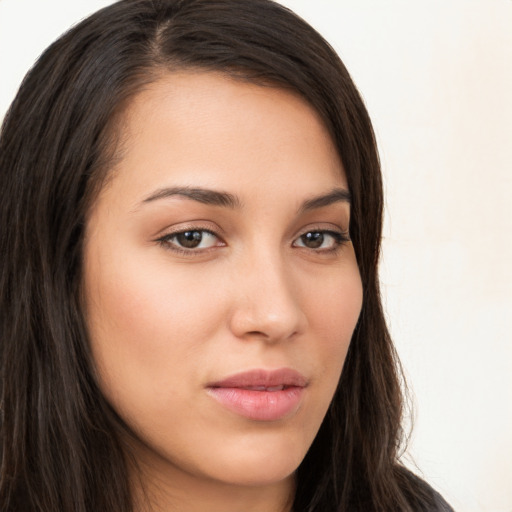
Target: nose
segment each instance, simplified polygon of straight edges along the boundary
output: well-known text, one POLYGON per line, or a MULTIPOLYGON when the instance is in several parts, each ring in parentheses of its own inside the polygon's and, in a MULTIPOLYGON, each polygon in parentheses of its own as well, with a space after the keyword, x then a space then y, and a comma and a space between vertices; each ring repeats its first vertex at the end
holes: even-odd
POLYGON ((291 269, 287 269, 285 263, 279 257, 265 257, 252 259, 251 263, 243 265, 238 276, 231 314, 229 320, 231 330, 235 336, 241 339, 261 339, 270 343, 274 343, 293 338, 305 331, 307 327, 307 317, 301 305, 299 290, 298 276, 294 276, 291 269))

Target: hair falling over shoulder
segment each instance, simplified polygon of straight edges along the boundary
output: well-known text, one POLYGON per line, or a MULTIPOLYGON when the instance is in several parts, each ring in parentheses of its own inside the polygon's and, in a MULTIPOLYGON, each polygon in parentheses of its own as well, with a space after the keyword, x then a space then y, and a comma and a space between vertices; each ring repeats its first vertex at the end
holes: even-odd
POLYGON ((427 487, 398 463, 402 440, 402 379, 399 364, 382 313, 377 272, 380 244, 383 200, 380 168, 372 126, 360 96, 339 57, 316 31, 287 9, 269 0, 121 0, 82 21, 50 46, 27 75, 3 123, 0 141, 0 235, 1 239, 0 304, 1 446, 0 509, 13 512, 106 511, 130 512, 134 509, 127 474, 132 462, 123 449, 121 438, 128 429, 100 393, 91 358, 81 299, 83 237, 88 211, 106 178, 116 147, 116 119, 128 100, 165 70, 196 69, 220 72, 252 83, 276 85, 297 92, 318 112, 332 136, 345 169, 352 200, 351 232, 364 290, 363 306, 336 393, 315 441, 297 471, 297 491, 293 508, 295 512, 389 511, 432 510, 433 502, 427 487))

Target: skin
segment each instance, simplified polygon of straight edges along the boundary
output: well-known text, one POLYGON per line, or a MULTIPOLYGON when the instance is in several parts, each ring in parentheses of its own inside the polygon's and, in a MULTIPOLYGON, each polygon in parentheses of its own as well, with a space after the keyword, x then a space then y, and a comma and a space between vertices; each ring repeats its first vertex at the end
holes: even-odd
POLYGON ((128 106, 122 124, 123 153, 90 213, 85 241, 84 294, 93 355, 104 395, 136 435, 125 442, 140 466, 141 477, 133 482, 139 510, 146 510, 140 490, 141 481, 153 510, 248 512, 290 510, 294 491, 294 474, 317 433, 336 388, 361 307, 362 287, 352 243, 343 239, 349 228, 350 204, 338 196, 326 206, 303 208, 308 200, 348 187, 342 164, 324 125, 315 111, 295 94, 276 88, 252 85, 210 72, 184 72, 165 75, 137 95, 128 106), (308 381, 297 408, 277 421, 256 421, 232 412, 211 397, 206 385, 245 370, 285 368, 298 370, 308 381), (196 198, 161 192, 171 187, 200 188, 228 193, 235 198, 233 205, 206 204, 196 198), (196 248, 180 248, 184 236, 175 234, 189 230, 204 238, 196 248), (306 233, 322 243, 314 248, 306 233))

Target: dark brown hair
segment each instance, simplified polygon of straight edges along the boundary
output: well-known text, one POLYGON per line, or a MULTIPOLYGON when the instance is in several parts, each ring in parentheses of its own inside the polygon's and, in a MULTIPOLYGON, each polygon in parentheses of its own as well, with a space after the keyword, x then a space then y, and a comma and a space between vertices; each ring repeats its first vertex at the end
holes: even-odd
POLYGON ((382 313, 377 272, 381 233, 382 183, 374 136, 366 109, 346 69, 333 50, 314 29, 285 8, 268 0, 122 0, 94 14, 64 35, 44 53, 26 77, 3 123, 0 141, 0 254, 1 456, 0 509, 12 511, 105 511, 128 512, 132 510, 126 458, 119 434, 122 423, 101 394, 95 378, 80 301, 83 233, 88 210, 108 171, 115 148, 115 121, 131 96, 164 72, 180 69, 216 70, 253 83, 282 87, 297 92, 318 111, 331 134, 344 165, 352 199, 350 228, 364 289, 363 305, 336 394, 318 435, 298 470, 294 512, 429 510, 431 499, 424 485, 400 465, 402 398, 398 365, 382 313))

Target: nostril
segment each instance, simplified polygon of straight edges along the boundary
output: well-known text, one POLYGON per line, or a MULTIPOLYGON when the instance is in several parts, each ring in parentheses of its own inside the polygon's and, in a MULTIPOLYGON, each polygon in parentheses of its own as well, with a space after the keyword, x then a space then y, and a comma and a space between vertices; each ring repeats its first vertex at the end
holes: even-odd
POLYGON ((268 336, 264 333, 260 331, 251 331, 246 334, 249 336, 257 336, 266 337, 268 336))

